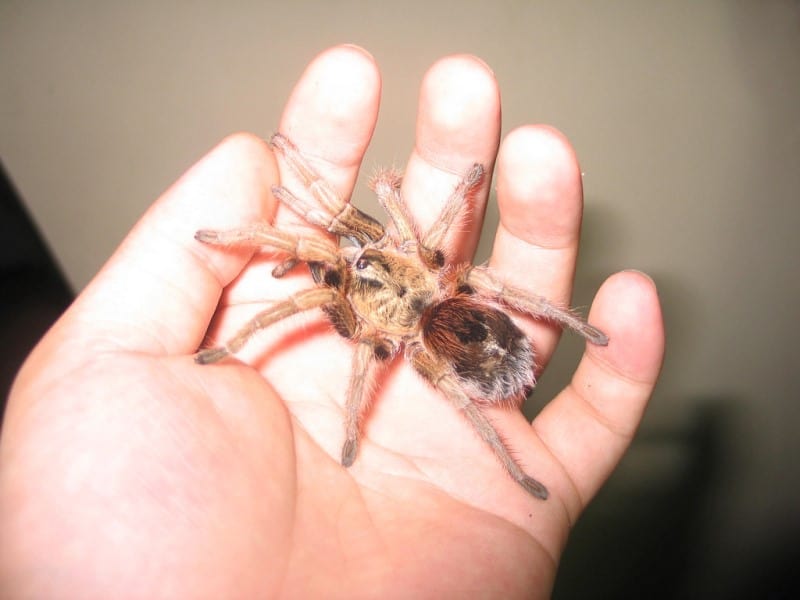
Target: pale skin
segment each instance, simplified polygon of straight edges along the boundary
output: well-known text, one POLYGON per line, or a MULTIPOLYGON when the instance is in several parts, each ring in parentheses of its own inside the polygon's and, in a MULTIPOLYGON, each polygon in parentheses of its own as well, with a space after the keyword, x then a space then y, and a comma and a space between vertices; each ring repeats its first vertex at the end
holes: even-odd
MULTIPOLYGON (((266 145, 256 137, 240 134, 224 140, 175 184, 150 209, 97 276, 30 355, 12 389, 0 444, 0 585, 11 596, 53 597, 68 589, 73 597, 458 597, 474 593, 507 598, 549 596, 568 531, 628 448, 655 384, 663 355, 663 326, 657 295, 651 279, 635 271, 614 274, 598 289, 588 320, 610 336, 608 347, 588 345, 570 384, 530 423, 521 412, 502 407, 485 411, 517 456, 550 490, 548 501, 535 500, 510 479, 464 418, 405 365, 397 361, 376 376, 373 406, 364 427, 357 461, 347 470, 340 465, 343 406, 353 348, 315 312, 261 334, 235 359, 201 367, 191 357, 201 345, 228 338, 261 307, 258 300, 279 298, 312 285, 301 267, 277 281, 269 273, 280 258, 198 244, 192 234, 202 228, 224 229, 263 219, 283 227, 298 220, 270 196, 270 187, 289 178, 266 145)), ((510 283, 565 304, 569 301, 579 235, 582 199, 580 170, 568 141, 551 127, 527 126, 511 131, 500 145, 498 84, 484 63, 470 56, 451 56, 434 63, 422 83, 415 144, 405 172, 403 193, 417 222, 426 230, 468 165, 497 166, 494 183, 502 217, 489 264, 510 283)), ((277 128, 312 153, 315 167, 348 198, 377 118, 380 80, 374 60, 358 47, 342 46, 326 50, 309 65, 293 91, 277 128)), ((471 221, 452 240, 454 259, 467 260, 474 252, 489 186, 475 195, 471 221)), ((558 340, 558 330, 520 317, 518 322, 533 339, 542 369, 558 340)))

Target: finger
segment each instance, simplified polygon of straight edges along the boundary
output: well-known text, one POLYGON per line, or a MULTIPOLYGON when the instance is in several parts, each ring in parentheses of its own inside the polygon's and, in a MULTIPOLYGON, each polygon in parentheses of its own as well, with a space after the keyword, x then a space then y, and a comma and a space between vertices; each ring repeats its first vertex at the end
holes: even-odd
MULTIPOLYGON (((340 45, 324 51, 309 64, 291 93, 280 122, 279 131, 288 137, 300 150, 322 177, 334 187, 344 200, 351 196, 361 162, 372 135, 377 119, 381 87, 380 75, 374 59, 364 50, 354 45, 340 45)), ((300 191, 300 184, 285 165, 281 164, 282 182, 292 189, 300 191)), ((278 222, 298 222, 285 211, 280 210, 278 222)))
POLYGON ((662 315, 655 285, 647 276, 637 272, 621 272, 609 278, 599 290, 589 317, 609 334, 610 342, 606 348, 588 344, 583 358, 571 382, 535 419, 532 426, 551 454, 562 467, 564 476, 560 489, 550 489, 564 498, 573 521, 597 491, 619 461, 635 433, 652 392, 662 364, 664 348, 664 332, 662 315))
MULTIPOLYGON (((376 123, 381 87, 380 75, 374 60, 365 50, 352 45, 341 45, 323 51, 308 64, 292 90, 277 129, 292 142, 315 171, 346 201, 352 193, 363 157, 376 123)), ((264 253, 254 258, 239 279, 229 289, 224 300, 227 308, 215 321, 209 331, 209 345, 220 345, 234 335, 261 310, 273 302, 283 301, 314 285, 309 269, 301 265, 283 277, 273 278, 274 267, 285 263, 285 256, 274 253, 264 253)), ((315 337, 318 343, 339 343, 321 311, 310 311, 294 319, 289 319, 252 337, 237 357, 255 365, 272 383, 291 382, 293 374, 326 373, 306 344, 293 343, 299 338, 310 340, 313 331, 322 331, 327 335, 315 337), (277 349, 281 360, 275 360, 277 349)), ((279 205, 274 220, 275 228, 302 236, 315 237, 326 234, 321 228, 311 225, 284 205, 279 205)), ((297 196, 312 201, 313 197, 279 151, 276 151, 281 185, 297 196)))
POLYGON ((499 142, 500 122, 500 101, 498 85, 492 72, 482 61, 470 55, 457 55, 442 59, 433 65, 425 75, 421 88, 418 111, 415 145, 407 165, 402 186, 404 199, 422 232, 426 232, 438 217, 445 202, 471 165, 481 163, 487 170, 479 189, 471 195, 469 211, 456 230, 447 236, 448 258, 455 263, 471 260, 479 238, 490 181, 499 142))
MULTIPOLYGON (((292 90, 277 129, 292 141, 321 176, 346 200, 351 195, 361 161, 375 126, 380 94, 380 77, 375 62, 366 51, 349 44, 327 49, 309 63, 292 90)), ((278 278, 272 276, 275 267, 284 262, 285 256, 268 252, 255 257, 241 277, 227 290, 223 304, 232 309, 220 314, 209 331, 211 345, 221 344, 264 307, 261 303, 285 299, 313 284, 307 268, 293 269, 291 276, 278 278)), ((325 234, 319 228, 309 224, 299 215, 279 204, 273 223, 278 229, 302 235, 319 236, 325 234)), ((276 152, 280 174, 280 183, 296 195, 309 198, 310 194, 286 163, 280 152, 276 152)), ((275 341, 260 335, 257 343, 248 345, 248 356, 263 355, 264 349, 275 341)))
MULTIPOLYGON (((504 281, 565 307, 569 304, 577 254, 583 203, 581 173, 574 151, 564 136, 554 129, 546 126, 525 126, 512 131, 505 138, 499 152, 496 189, 500 213, 500 220, 489 265, 504 281)), ((531 319, 522 319, 523 328, 534 338, 538 367, 542 368, 549 359, 559 335, 555 328, 531 319)))
POLYGON ((277 167, 272 154, 264 142, 248 134, 237 134, 225 140, 194 166, 150 208, 66 314, 59 327, 75 330, 64 335, 81 339, 94 338, 92 350, 121 349, 160 355, 194 352, 202 340, 223 288, 241 271, 252 253, 246 250, 224 251, 196 242, 193 233, 202 228, 223 229, 270 217, 274 209, 274 200, 269 192, 270 186, 278 180, 277 167))

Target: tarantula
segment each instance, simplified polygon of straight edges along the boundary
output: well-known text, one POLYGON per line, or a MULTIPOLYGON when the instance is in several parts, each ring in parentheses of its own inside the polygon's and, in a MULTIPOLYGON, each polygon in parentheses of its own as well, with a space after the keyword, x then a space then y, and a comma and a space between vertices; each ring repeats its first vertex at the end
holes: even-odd
POLYGON ((504 283, 485 266, 448 264, 443 247, 446 234, 465 209, 466 199, 485 177, 482 164, 473 164, 452 192, 433 227, 421 235, 406 208, 400 192, 401 177, 394 171, 380 171, 370 184, 391 222, 387 227, 339 197, 290 140, 278 132, 269 142, 298 176, 313 201, 298 196, 282 186, 272 187, 273 196, 308 222, 352 243, 344 246, 325 237, 302 236, 282 231, 262 222, 227 231, 199 230, 194 237, 201 242, 223 246, 266 246, 288 255, 272 272, 280 278, 299 262, 306 262, 317 286, 297 293, 257 314, 223 346, 198 351, 194 359, 201 364, 214 363, 239 350, 256 332, 288 316, 320 307, 339 334, 355 343, 353 366, 344 407, 345 440, 341 451, 341 464, 349 468, 358 454, 360 421, 368 400, 365 379, 374 361, 388 361, 401 352, 415 370, 464 414, 513 479, 536 498, 547 499, 547 487, 524 472, 480 407, 521 401, 534 388, 534 351, 527 337, 504 311, 504 307, 572 329, 594 344, 607 345, 608 337, 572 312, 504 283))

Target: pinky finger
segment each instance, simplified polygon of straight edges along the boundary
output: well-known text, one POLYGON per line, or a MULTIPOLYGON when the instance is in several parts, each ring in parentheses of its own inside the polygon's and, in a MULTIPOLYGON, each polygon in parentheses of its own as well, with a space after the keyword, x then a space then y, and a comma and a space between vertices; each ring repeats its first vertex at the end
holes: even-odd
POLYGON ((610 343, 604 347, 589 344, 571 382, 534 420, 533 427, 552 455, 561 465, 564 476, 560 493, 574 520, 616 466, 633 438, 653 390, 662 364, 664 348, 664 329, 660 305, 654 283, 648 277, 638 272, 620 272, 609 278, 600 289, 591 310, 589 319, 609 335, 610 343))

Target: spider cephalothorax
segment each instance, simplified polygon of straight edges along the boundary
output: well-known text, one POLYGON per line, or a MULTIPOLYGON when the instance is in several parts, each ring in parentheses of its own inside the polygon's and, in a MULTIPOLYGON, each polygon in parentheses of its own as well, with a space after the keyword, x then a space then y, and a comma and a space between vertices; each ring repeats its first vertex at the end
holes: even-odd
POLYGON ((213 363, 240 349, 255 332, 297 312, 321 307, 338 333, 356 343, 352 372, 345 402, 345 438, 340 462, 350 467, 358 452, 360 417, 368 401, 365 377, 373 363, 388 360, 401 352, 417 371, 463 412, 512 477, 532 495, 545 500, 547 488, 524 472, 481 410, 481 405, 519 402, 533 386, 533 350, 528 339, 501 308, 505 307, 573 329, 594 344, 607 344, 608 337, 570 311, 541 298, 505 284, 484 266, 446 264, 443 238, 462 213, 469 193, 481 182, 485 171, 479 163, 472 166, 450 196, 438 220, 427 233, 419 234, 401 199, 399 174, 382 170, 371 183, 391 222, 388 228, 345 201, 317 174, 297 148, 284 136, 276 133, 270 141, 302 181, 313 203, 278 185, 272 189, 274 196, 309 222, 353 243, 343 247, 325 237, 297 236, 260 223, 229 231, 200 230, 195 237, 202 242, 219 245, 267 246, 285 253, 288 257, 272 271, 279 278, 299 262, 307 262, 317 286, 298 293, 260 312, 223 346, 200 351, 196 356, 197 363, 213 363))

